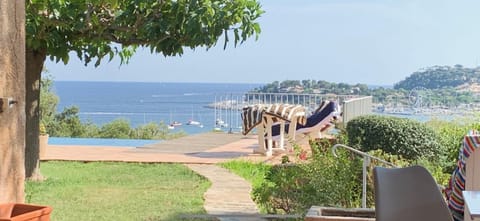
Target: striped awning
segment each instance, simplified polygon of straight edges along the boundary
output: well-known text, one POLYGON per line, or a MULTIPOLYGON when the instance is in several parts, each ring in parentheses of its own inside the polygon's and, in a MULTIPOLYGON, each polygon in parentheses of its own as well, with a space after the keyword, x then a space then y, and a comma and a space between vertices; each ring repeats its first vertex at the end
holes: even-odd
POLYGON ((480 135, 475 131, 471 131, 468 135, 464 136, 463 144, 460 149, 458 158, 457 165, 451 176, 448 187, 444 190, 447 197, 449 207, 455 220, 463 220, 464 208, 464 201, 462 191, 466 190, 465 189, 466 171, 466 161, 471 155, 480 145, 480 135))
POLYGON ((254 105, 247 106, 242 109, 241 117, 243 122, 242 127, 242 132, 244 135, 248 134, 251 130, 264 121, 263 117, 268 116, 272 117, 274 122, 282 120, 284 121, 291 122, 292 118, 296 120, 298 124, 304 125, 306 122, 305 109, 302 105, 280 104, 258 104, 254 105))

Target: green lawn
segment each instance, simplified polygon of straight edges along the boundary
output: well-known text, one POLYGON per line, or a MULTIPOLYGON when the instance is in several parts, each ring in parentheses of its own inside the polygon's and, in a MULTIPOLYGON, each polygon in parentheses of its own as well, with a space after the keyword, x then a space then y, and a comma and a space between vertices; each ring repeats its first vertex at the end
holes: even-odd
POLYGON ((233 173, 245 179, 250 182, 253 188, 258 187, 263 183, 265 179, 265 175, 271 166, 263 163, 254 163, 249 161, 241 160, 232 160, 219 165, 227 169, 233 173))
POLYGON ((26 189, 26 201, 33 204, 48 205, 53 206, 53 213, 51 217, 53 221, 85 220, 179 220, 182 215, 189 214, 205 214, 203 207, 203 193, 210 187, 210 182, 182 165, 174 164, 149 164, 127 163, 89 163, 67 162, 46 162, 41 164, 41 172, 48 179, 43 182, 27 182, 26 189))

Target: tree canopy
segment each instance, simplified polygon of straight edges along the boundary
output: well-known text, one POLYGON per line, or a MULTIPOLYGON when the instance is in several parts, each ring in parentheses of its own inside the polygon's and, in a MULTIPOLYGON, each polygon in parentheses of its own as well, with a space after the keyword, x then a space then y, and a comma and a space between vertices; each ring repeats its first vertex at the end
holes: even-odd
POLYGON ((253 36, 258 37, 261 30, 257 20, 263 13, 257 0, 88 0, 26 0, 26 66, 25 77, 26 98, 25 110, 26 114, 25 165, 27 178, 34 176, 39 167, 38 152, 40 80, 44 62, 47 57, 57 62, 63 61, 66 65, 70 58, 70 52, 74 52, 86 65, 94 61, 95 66, 99 66, 104 58, 111 60, 118 55, 122 63, 126 63, 139 47, 149 48, 152 53, 158 53, 167 56, 181 55, 186 47, 193 49, 200 47, 208 49, 223 39, 225 49, 232 35, 234 47, 253 36))
POLYGON ((29 0, 26 5, 26 33, 26 43, 28 48, 38 51, 45 51, 52 60, 68 63, 69 59, 69 52, 74 52, 86 65, 96 58, 95 65, 99 65, 105 55, 111 60, 115 55, 119 55, 122 62, 126 62, 138 46, 149 47, 151 52, 160 53, 166 56, 182 54, 185 47, 191 48, 202 47, 210 48, 215 45, 220 38, 224 37, 224 48, 229 40, 229 35, 233 35, 235 46, 253 35, 258 36, 260 32, 260 27, 256 20, 263 13, 257 0, 101 0, 83 1, 51 0, 29 0))

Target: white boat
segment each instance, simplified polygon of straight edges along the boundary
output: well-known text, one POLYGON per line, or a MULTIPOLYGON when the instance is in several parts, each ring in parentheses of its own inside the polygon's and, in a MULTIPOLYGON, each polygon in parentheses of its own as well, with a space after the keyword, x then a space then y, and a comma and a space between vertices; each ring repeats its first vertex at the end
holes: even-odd
POLYGON ((177 121, 173 121, 169 126, 173 126, 174 127, 183 125, 182 124, 182 123, 177 121))
POLYGON ((217 127, 225 128, 228 127, 228 124, 223 121, 222 119, 218 118, 215 123, 217 127))
POLYGON ((169 129, 170 127, 174 128, 175 127, 182 126, 182 123, 177 121, 172 120, 173 118, 172 112, 170 112, 170 122, 172 122, 168 125, 169 129))
POLYGON ((200 125, 202 124, 198 121, 192 120, 190 120, 185 124, 190 125, 200 125))
POLYGON ((190 125, 194 125, 202 127, 204 126, 198 121, 192 119, 194 119, 193 106, 192 109, 192 116, 190 120, 185 124, 190 125))

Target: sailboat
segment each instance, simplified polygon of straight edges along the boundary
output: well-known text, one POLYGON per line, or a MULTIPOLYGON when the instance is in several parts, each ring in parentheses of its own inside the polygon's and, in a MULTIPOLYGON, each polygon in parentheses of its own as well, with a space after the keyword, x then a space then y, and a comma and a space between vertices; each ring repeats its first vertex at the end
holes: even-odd
MULTIPOLYGON (((217 127, 224 128, 228 127, 228 125, 222 118, 222 107, 218 112, 218 117, 215 109, 215 113, 216 118, 215 122, 215 126, 217 127)), ((227 105, 225 104, 226 105, 221 105, 225 107, 225 111, 227 111, 227 105)), ((227 115, 226 113, 225 116, 227 115)))
POLYGON ((200 125, 202 124, 198 121, 196 121, 192 119, 191 119, 185 124, 190 125, 200 125))
POLYGON ((176 126, 180 126, 183 124, 180 122, 176 121, 172 121, 170 125, 175 127, 176 126))
POLYGON ((171 122, 168 126, 169 129, 174 129, 174 128, 182 125, 182 123, 177 121, 172 121, 172 114, 170 111, 170 122, 171 122))
MULTIPOLYGON (((214 127, 213 131, 222 131, 222 128, 229 126, 227 125, 223 119, 222 121, 222 112, 223 102, 217 102, 217 97, 215 97, 214 114, 215 118, 214 127)), ((220 97, 220 100, 222 100, 222 97, 220 97)))
POLYGON ((192 116, 190 120, 185 124, 190 125, 194 125, 203 127, 203 125, 198 121, 194 120, 193 115, 193 106, 192 108, 192 116))

